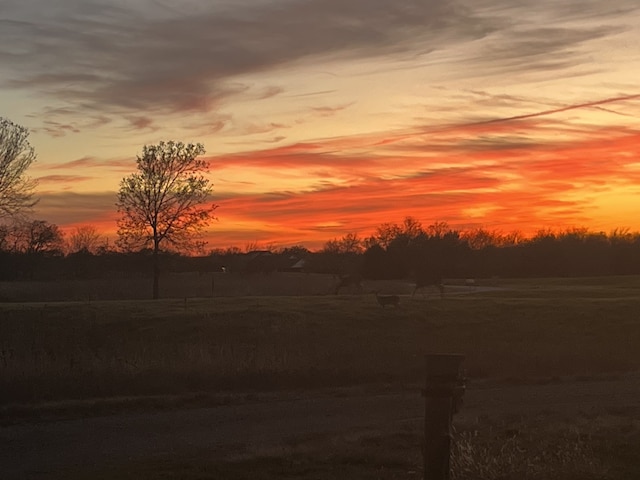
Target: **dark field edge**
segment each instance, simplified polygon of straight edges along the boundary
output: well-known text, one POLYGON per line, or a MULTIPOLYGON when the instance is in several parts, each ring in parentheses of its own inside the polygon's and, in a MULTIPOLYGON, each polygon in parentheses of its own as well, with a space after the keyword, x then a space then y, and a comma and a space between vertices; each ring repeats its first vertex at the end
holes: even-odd
MULTIPOLYGON (((255 449, 239 444, 211 450, 195 451, 186 455, 164 455, 119 465, 51 473, 45 478, 75 480, 88 479, 101 480, 164 479, 201 480, 214 479, 237 480, 272 480, 284 478, 310 480, 423 479, 422 462, 423 433, 419 424, 414 423, 391 429, 358 431, 346 434, 310 436, 290 440, 285 445, 255 449)), ((516 421, 489 420, 467 425, 457 424, 453 438, 451 466, 453 480, 637 480, 640 476, 640 426, 625 427, 621 420, 603 416, 564 422, 552 416, 521 419, 516 421)))
MULTIPOLYGON (((415 383, 377 383, 343 386, 240 391, 208 392, 191 392, 179 394, 125 396, 12 404, 0 406, 0 427, 23 424, 52 422, 84 418, 154 411, 165 411, 220 407, 253 403, 262 403, 313 398, 366 396, 405 393, 421 396, 424 384, 415 383)), ((594 382, 613 381, 639 376, 640 372, 605 374, 588 376, 521 378, 496 378, 466 379, 466 387, 477 390, 489 388, 530 385, 566 384, 577 382, 594 382)))
POLYGON ((173 395, 155 395, 100 398, 19 404, 0 405, 0 427, 20 424, 54 422, 73 419, 155 411, 185 410, 203 408, 209 408, 256 403, 263 403, 313 398, 365 396, 392 393, 411 392, 419 396, 421 392, 421 386, 408 384, 368 384, 364 385, 337 387, 327 387, 311 389, 284 389, 268 391, 258 391, 198 392, 173 395))

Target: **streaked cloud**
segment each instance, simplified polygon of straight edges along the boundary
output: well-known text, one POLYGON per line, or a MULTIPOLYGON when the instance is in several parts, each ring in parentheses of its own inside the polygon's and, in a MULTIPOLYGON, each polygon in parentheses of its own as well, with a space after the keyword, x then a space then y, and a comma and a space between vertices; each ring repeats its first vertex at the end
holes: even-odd
MULTIPOLYGON (((517 145, 511 149, 501 145, 493 149, 453 144, 446 164, 428 164, 417 155, 400 158, 395 166, 393 156, 387 154, 382 162, 393 175, 381 177, 380 156, 364 155, 354 158, 338 155, 337 138, 324 144, 302 144, 243 155, 210 159, 222 173, 232 166, 247 171, 289 172, 292 176, 303 170, 303 166, 327 172, 327 178, 337 178, 348 163, 350 181, 343 184, 318 181, 307 187, 294 190, 268 191, 268 184, 255 194, 237 193, 257 186, 251 182, 217 183, 215 199, 221 221, 212 226, 211 244, 215 246, 224 246, 243 238, 247 241, 275 242, 281 244, 303 242, 317 247, 322 241, 352 231, 370 233, 382 222, 399 222, 409 213, 427 224, 443 220, 458 228, 488 227, 533 233, 541 227, 592 224, 599 197, 609 195, 621 186, 635 186, 640 194, 640 131, 612 128, 587 135, 580 141, 549 141, 534 150, 517 145)), ((46 196, 41 207, 51 219, 74 211, 73 222, 104 218, 113 221, 114 193, 95 196, 62 194, 46 196)), ((483 125, 485 135, 493 125, 499 134, 506 134, 500 121, 483 125)), ((538 125, 528 123, 529 135, 535 137, 534 130, 538 125)), ((467 124, 460 128, 466 132, 467 124)))
POLYGON ((49 222, 68 228, 71 225, 88 224, 105 226, 107 231, 114 232, 117 215, 115 210, 116 192, 89 193, 61 192, 53 192, 51 193, 44 193, 39 196, 38 210, 49 222))
MULTIPOLYGON (((301 62, 317 62, 327 58, 354 59, 423 55, 465 41, 479 41, 477 51, 463 62, 472 64, 484 75, 494 73, 505 75, 526 69, 542 73, 547 70, 557 71, 577 63, 589 63, 588 54, 574 51, 581 44, 616 33, 622 28, 615 21, 619 15, 637 13, 637 3, 619 0, 604 8, 601 1, 563 2, 541 1, 533 9, 512 1, 454 2, 443 0, 323 0, 219 3, 195 2, 187 9, 177 9, 167 2, 139 1, 134 8, 126 2, 61 0, 43 9, 37 1, 5 0, 0 32, 0 61, 9 66, 0 77, 5 87, 33 90, 64 101, 80 111, 97 110, 113 112, 198 112, 215 110, 225 98, 252 91, 252 86, 227 81, 235 77, 301 62)), ((251 93, 259 99, 281 94, 283 87, 272 85, 251 93)))
POLYGON ((49 163, 45 165, 37 165, 38 170, 42 171, 47 170, 72 170, 103 169, 101 170, 108 169, 120 172, 128 172, 135 169, 135 154, 130 159, 104 159, 93 157, 84 157, 74 160, 67 161, 59 163, 49 163))
MULTIPOLYGON (((2 76, 4 85, 14 88, 33 89, 66 101, 82 110, 195 112, 213 110, 223 98, 248 90, 249 86, 226 84, 225 80, 240 74, 255 72, 325 55, 347 58, 374 57, 404 52, 408 48, 431 49, 450 38, 477 38, 491 29, 489 24, 465 9, 459 8, 444 0, 411 0, 400 3, 388 0, 310 0, 302 2, 238 2, 231 8, 200 1, 198 10, 178 10, 157 2, 139 2, 136 9, 128 9, 123 2, 60 0, 53 8, 37 9, 34 1, 9 0, 0 33, 0 58, 14 67, 2 76)), ((281 92, 276 85, 258 95, 271 96, 281 92)))
POLYGON ((69 175, 48 175, 44 176, 37 177, 37 182, 41 185, 49 183, 58 185, 61 184, 70 184, 74 183, 81 182, 92 179, 92 177, 85 176, 69 175))
POLYGON ((636 80, 640 74, 640 4, 635 0, 541 0, 533 3, 522 0, 182 0, 179 4, 166 0, 59 0, 44 7, 40 0, 4 0, 0 18, 0 102, 7 105, 5 115, 31 128, 39 158, 34 168, 43 197, 37 212, 56 223, 113 222, 113 198, 120 178, 135 169, 135 158, 144 144, 170 139, 204 142, 211 162, 220 219, 211 229, 217 245, 250 240, 316 244, 351 231, 369 232, 378 224, 411 215, 427 224, 440 219, 460 227, 477 226, 528 230, 557 225, 636 226, 640 211, 632 208, 640 191, 640 89, 636 80))

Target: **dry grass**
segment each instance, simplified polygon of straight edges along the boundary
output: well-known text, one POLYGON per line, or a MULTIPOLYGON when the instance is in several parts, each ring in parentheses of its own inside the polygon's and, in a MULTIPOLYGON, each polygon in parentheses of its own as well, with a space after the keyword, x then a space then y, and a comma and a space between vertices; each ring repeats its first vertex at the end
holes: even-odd
POLYGON ((408 384, 422 381, 423 355, 427 352, 458 352, 467 355, 465 363, 470 378, 489 377, 517 382, 535 381, 569 375, 588 377, 605 373, 637 371, 640 367, 640 329, 636 318, 640 307, 638 276, 601 279, 501 282, 501 290, 447 296, 443 301, 434 296, 401 297, 400 309, 381 309, 373 295, 243 297, 123 301, 0 304, 0 405, 100 397, 189 394, 207 392, 312 388, 373 383, 408 384))
MULTIPOLYGON (((627 372, 640 370, 640 326, 638 322, 640 277, 619 278, 499 281, 504 290, 477 291, 461 296, 401 298, 401 308, 382 310, 372 295, 206 298, 183 300, 0 304, 0 405, 60 400, 75 412, 91 398, 102 398, 99 408, 109 410, 111 400, 124 395, 130 403, 153 407, 155 400, 165 406, 170 394, 178 406, 203 400, 223 404, 231 398, 220 391, 272 391, 287 387, 310 388, 378 382, 395 385, 421 383, 423 372, 422 357, 425 352, 460 352, 467 356, 465 363, 470 378, 489 377, 512 382, 542 381, 570 375, 588 378, 602 374, 627 372), (159 394, 158 400, 140 398, 159 394)), ((577 414, 570 418, 552 412, 534 418, 502 419, 477 418, 470 424, 457 424, 452 480, 632 480, 640 478, 640 426, 636 411, 612 410, 577 414)), ((257 479, 296 478, 307 480, 421 479, 421 432, 419 421, 405 428, 387 431, 352 432, 344 436, 297 439, 285 448, 249 452, 245 445, 229 446, 220 451, 195 452, 187 457, 158 457, 130 464, 56 473, 46 478, 85 479, 257 479)), ((387 284, 383 291, 400 294, 404 285, 387 284)))
MULTIPOLYGON (((288 273, 256 274, 223 273, 219 272, 209 273, 186 272, 182 273, 164 273, 160 280, 160 298, 185 298, 245 296, 249 295, 268 296, 296 296, 325 295, 334 292, 336 279, 332 275, 288 273)), ((152 297, 152 278, 148 275, 139 274, 80 280, 0 282, 0 301, 17 302, 42 302, 120 300, 146 300, 152 297)))
POLYGON ((590 437, 577 431, 563 431, 551 435, 528 431, 523 432, 512 430, 493 438, 476 431, 464 431, 457 435, 452 454, 452 480, 469 480, 484 479, 489 480, 510 479, 531 480, 538 479, 551 480, 555 479, 562 480, 578 479, 583 480, 608 478, 609 469, 596 457, 590 437))
MULTIPOLYGON (((266 451, 249 451, 241 447, 217 451, 198 452, 182 458, 164 457, 99 471, 65 472, 59 477, 77 480, 83 478, 110 480, 179 478, 187 480, 223 479, 227 480, 292 478, 308 480, 422 479, 422 460, 421 453, 422 433, 418 424, 391 431, 363 432, 338 436, 301 439, 287 447, 266 451)), ((454 437, 454 449, 452 453, 451 480, 633 480, 640 474, 639 451, 640 430, 635 426, 622 437, 617 426, 608 420, 606 425, 586 425, 556 423, 540 418, 528 418, 515 423, 498 424, 486 422, 467 428, 460 426, 454 437)))

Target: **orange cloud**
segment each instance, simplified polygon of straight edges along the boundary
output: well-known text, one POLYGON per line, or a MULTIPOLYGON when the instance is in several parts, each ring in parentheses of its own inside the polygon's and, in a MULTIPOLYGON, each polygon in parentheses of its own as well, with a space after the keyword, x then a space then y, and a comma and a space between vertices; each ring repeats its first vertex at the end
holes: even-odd
MULTIPOLYGON (((594 201, 597 196, 616 191, 620 185, 636 185, 640 192, 640 169, 636 161, 640 156, 640 133, 626 127, 582 128, 580 140, 543 141, 524 146, 497 138, 479 148, 466 142, 458 143, 461 137, 457 133, 450 138, 449 153, 437 166, 421 157, 415 149, 407 156, 395 157, 389 153, 351 155, 335 148, 339 140, 325 144, 304 144, 215 160, 221 163, 237 161, 250 168, 285 169, 303 165, 329 169, 360 171, 361 182, 345 187, 329 187, 298 192, 234 195, 219 199, 221 219, 241 223, 259 219, 274 226, 271 230, 256 232, 256 239, 263 241, 309 241, 317 244, 320 238, 328 239, 351 231, 370 232, 380 223, 400 220, 408 214, 428 223, 442 219, 460 227, 486 226, 508 230, 516 229, 531 233, 548 226, 596 225, 594 201), (375 175, 382 169, 395 170, 399 175, 386 179, 375 175), (487 213, 483 215, 469 215, 470 210, 487 213)), ((493 134, 511 134, 513 129, 507 125, 485 124, 482 131, 493 134)), ((547 125, 517 121, 519 129, 528 129, 529 142, 533 143, 534 133, 547 125)), ((421 152, 430 159, 442 154, 439 147, 434 151, 427 145, 421 152)), ((404 134, 402 141, 415 147, 421 138, 404 134)), ((634 226, 620 222, 619 226, 634 226)))
MULTIPOLYGON (((616 203, 606 199, 614 195, 618 206, 626 197, 632 203, 640 192, 640 129, 623 125, 600 127, 588 123, 568 122, 546 117, 621 100, 617 98, 566 107, 492 121, 470 122, 436 128, 419 128, 298 143, 264 150, 210 157, 220 220, 210 227, 210 246, 240 245, 255 241, 283 245, 302 243, 314 249, 328 240, 354 231, 366 236, 383 222, 399 222, 408 214, 427 224, 445 220, 457 228, 485 227, 533 233, 540 228, 574 226, 601 228, 612 226, 637 228, 637 218, 616 213, 616 203), (291 186, 281 189, 255 179, 258 175, 291 186)), ((44 217, 63 226, 89 222, 111 232, 115 231, 115 193, 94 195, 48 194, 38 206, 44 217)), ((132 171, 132 161, 85 158, 48 167, 52 170, 70 168, 105 167, 132 171)), ((63 176, 49 176, 48 181, 62 180, 63 176)))

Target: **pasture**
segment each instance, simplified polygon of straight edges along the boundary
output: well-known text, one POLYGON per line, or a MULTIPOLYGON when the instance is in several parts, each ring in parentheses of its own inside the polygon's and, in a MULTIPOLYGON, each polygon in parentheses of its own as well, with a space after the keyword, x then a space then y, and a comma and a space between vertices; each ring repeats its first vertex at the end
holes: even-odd
MULTIPOLYGON (((248 296, 148 300, 0 303, 0 405, 99 398, 177 395, 224 391, 247 392, 373 384, 402 387, 421 383, 425 352, 454 352, 466 355, 465 368, 470 379, 488 378, 505 382, 539 382, 570 376, 585 378, 640 370, 640 277, 613 277, 609 278, 505 280, 496 288, 449 286, 443 300, 433 291, 410 298, 410 284, 385 282, 364 287, 400 294, 400 307, 381 308, 373 294, 248 296)), ((278 276, 271 276, 269 282, 276 285, 278 276)), ((322 280, 331 288, 331 277, 322 280)))
MULTIPOLYGON (((406 391, 417 393, 423 381, 424 353, 451 352, 466 354, 465 367, 472 386, 476 381, 503 390, 588 381, 601 388, 611 380, 636 382, 640 364, 640 277, 479 281, 476 286, 466 286, 464 279, 448 282, 444 299, 435 289, 411 298, 412 285, 402 282, 366 282, 364 292, 377 290, 400 297, 399 307, 382 308, 372 293, 331 295, 332 277, 258 276, 250 282, 237 278, 225 286, 230 296, 208 296, 192 287, 202 281, 194 276, 182 280, 180 294, 191 284, 191 294, 162 300, 96 300, 96 284, 88 285, 77 301, 51 301, 74 291, 70 284, 45 285, 39 292, 47 301, 0 303, 0 410, 3 422, 10 424, 48 412, 69 417, 135 410, 211 405, 239 401, 265 402, 292 392, 338 392, 339 396, 357 392, 406 391), (261 295, 247 295, 247 288, 261 295)), ((517 413, 465 410, 456 417, 456 441, 453 460, 454 479, 636 479, 640 473, 638 450, 640 435, 636 406, 577 406, 574 413, 557 394, 532 410, 526 407, 517 413)), ((413 422, 375 430, 300 438, 284 448, 250 451, 240 444, 221 451, 194 451, 189 455, 166 455, 115 465, 51 472, 50 478, 257 478, 269 480, 285 476, 311 479, 420 478, 421 425, 419 417, 413 422)), ((142 295, 148 283, 129 284, 130 295, 142 295)), ((37 292, 20 285, 35 300, 37 292)), ((107 298, 123 286, 114 285, 107 298)))

